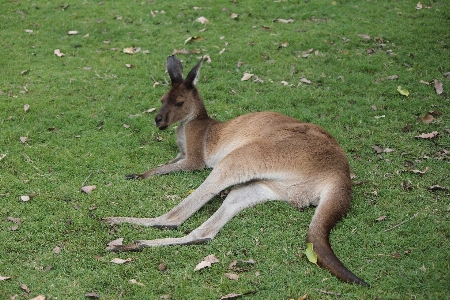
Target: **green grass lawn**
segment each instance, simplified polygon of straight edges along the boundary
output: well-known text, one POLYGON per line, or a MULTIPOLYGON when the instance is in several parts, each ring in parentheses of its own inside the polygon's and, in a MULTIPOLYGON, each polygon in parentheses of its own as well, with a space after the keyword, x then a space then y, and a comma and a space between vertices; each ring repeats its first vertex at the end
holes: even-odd
POLYGON ((216 299, 232 293, 255 299, 297 299, 306 294, 311 299, 393 299, 446 299, 450 297, 450 99, 450 48, 450 6, 447 0, 423 2, 422 9, 416 9, 417 1, 238 1, 73 1, 69 2, 47 1, 2 1, 0 15, 0 299, 24 299, 44 295, 49 299, 82 299, 91 291, 103 299, 216 299), (154 126, 155 112, 144 112, 159 107, 159 98, 167 91, 165 67, 166 56, 184 48, 188 54, 177 54, 188 70, 205 54, 212 60, 203 65, 198 87, 211 116, 223 121, 248 112, 272 110, 323 126, 340 142, 348 155, 355 183, 351 210, 332 232, 331 241, 336 254, 348 268, 371 285, 370 289, 344 283, 308 261, 305 255, 305 234, 315 208, 300 212, 284 203, 272 202, 244 211, 227 224, 214 240, 204 245, 151 248, 141 252, 107 253, 105 244, 120 237, 125 241, 182 236, 204 222, 222 203, 218 196, 175 231, 124 225, 112 227, 99 221, 106 216, 154 217, 168 211, 204 180, 210 171, 184 172, 137 181, 125 181, 125 174, 139 173, 173 158, 177 152, 173 129, 161 132, 154 126), (198 262, 211 253, 221 260, 210 268, 193 271, 198 262), (90 195, 79 192, 83 184, 97 186, 90 195), (239 262, 237 269, 228 266, 234 260, 255 260, 254 264, 239 262), (132 259, 121 265, 109 262, 114 258, 132 259), (230 280, 224 273, 239 274, 239 280, 230 280), (434 82, 441 83, 444 91, 438 95, 434 82), (195 20, 202 16, 210 20, 205 25, 195 20), (244 73, 254 74, 250 80, 241 81, 244 73), (434 138, 416 138, 436 131, 434 138), (406 97, 397 90, 399 86, 410 93, 406 97), (53 53, 57 48, 65 55, 60 57, 53 53), (123 53, 132 46, 135 54, 123 53), (32 195, 28 202, 20 197, 32 195))

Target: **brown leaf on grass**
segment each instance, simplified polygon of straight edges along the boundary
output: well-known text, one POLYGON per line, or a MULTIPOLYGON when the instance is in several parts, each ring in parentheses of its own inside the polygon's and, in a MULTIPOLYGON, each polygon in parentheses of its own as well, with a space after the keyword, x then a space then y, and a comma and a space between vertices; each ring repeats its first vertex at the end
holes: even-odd
POLYGON ((243 78, 242 76, 241 81, 246 81, 250 79, 254 74, 248 73, 244 73, 243 78))
POLYGON ((112 263, 117 264, 119 265, 127 263, 132 261, 132 259, 131 258, 123 259, 119 258, 115 258, 109 261, 112 263))
POLYGON ((157 109, 155 108, 152 108, 148 109, 145 111, 143 112, 146 113, 151 113, 157 109))
POLYGON ((27 112, 29 110, 30 106, 29 104, 25 104, 24 107, 24 111, 27 112))
POLYGON ((215 263, 219 262, 219 259, 215 256, 212 253, 204 258, 204 260, 197 264, 195 268, 194 267, 194 271, 196 271, 200 270, 204 268, 210 267, 213 263, 215 263))
POLYGON ((60 49, 55 49, 54 52, 54 54, 58 56, 59 57, 61 57, 65 55, 66 54, 62 53, 60 49))
POLYGON ((185 41, 184 44, 186 44, 192 42, 199 42, 204 40, 204 38, 200 36, 190 36, 192 37, 188 37, 185 41))
POLYGON ((382 221, 386 219, 387 217, 388 216, 385 215, 381 216, 374 220, 377 221, 382 221))
POLYGON ((75 30, 70 30, 72 31, 68 31, 67 34, 70 35, 77 35, 79 32, 75 30))
POLYGON ((128 281, 132 284, 135 284, 143 287, 146 285, 142 283, 137 281, 136 279, 131 279, 128 281))
POLYGON ((228 279, 238 281, 239 277, 237 274, 231 273, 225 273, 225 275, 228 279))
POLYGON ((432 114, 431 113, 427 113, 426 115, 421 118, 422 122, 426 124, 432 123, 434 120, 434 118, 432 114))
POLYGON ((417 137, 415 138, 428 139, 432 139, 439 135, 440 134, 436 131, 434 131, 430 133, 424 133, 420 135, 414 137, 417 137))
POLYGON ((398 75, 394 75, 386 77, 387 80, 395 80, 399 78, 398 75))
POLYGON ((436 80, 434 80, 434 87, 437 94, 439 95, 443 93, 443 84, 440 82, 436 80))
POLYGON ((377 111, 377 107, 374 105, 371 106, 372 110, 377 111))
POLYGON ((23 202, 27 202, 31 199, 30 196, 26 195, 22 195, 24 196, 20 196, 20 198, 23 202))
POLYGON ((31 299, 28 300, 46 300, 46 296, 44 295, 39 295, 35 297, 31 299))
POLYGON ((370 147, 374 150, 375 150, 376 153, 379 154, 383 153, 383 149, 376 145, 370 147))
POLYGON ((422 6, 423 7, 421 2, 418 2, 416 6, 416 9, 420 10, 421 8, 422 10, 422 6))
POLYGON ((367 39, 370 39, 370 36, 366 34, 358 34, 359 37, 369 40, 367 39))
POLYGON ((412 173, 418 174, 422 174, 422 175, 426 173, 427 173, 428 169, 429 171, 429 166, 427 166, 423 171, 419 170, 411 170, 412 173))
POLYGON ((450 72, 446 72, 445 74, 444 72, 444 76, 447 78, 450 78, 450 72))
POLYGON ((233 19, 237 19, 239 15, 235 13, 232 13, 230 17, 233 19))
POLYGON ((206 24, 210 21, 208 19, 202 16, 202 17, 197 18, 196 21, 196 22, 200 22, 202 24, 206 24))
POLYGON ((27 139, 29 138, 25 137, 22 137, 21 135, 20 140, 23 144, 27 144, 27 139))
POLYGON ((178 54, 200 54, 200 51, 195 49, 194 50, 180 49, 182 50, 174 49, 173 53, 172 53, 173 55, 178 54))
POLYGON ((135 54, 134 48, 132 47, 127 47, 129 48, 124 48, 123 51, 123 53, 130 54, 135 54))
POLYGON ((6 276, 1 276, 0 274, 0 281, 3 281, 11 279, 12 278, 8 276, 4 277, 6 276))
POLYGON ((87 194, 90 194, 95 188, 96 190, 96 186, 94 185, 90 186, 85 186, 81 188, 81 191, 87 194))
POLYGON ((231 299, 235 299, 239 297, 242 297, 243 295, 244 294, 231 293, 229 294, 228 294, 224 296, 221 297, 220 300, 231 299))
POLYGON ((61 252, 61 247, 57 246, 55 246, 55 247, 52 251, 53 253, 58 254, 61 252))
POLYGON ((305 78, 301 78, 300 81, 300 83, 311 84, 311 81, 305 78))
POLYGON ((411 123, 408 123, 406 126, 401 129, 403 131, 401 132, 406 132, 410 131, 412 126, 411 123))
POLYGON ((8 230, 13 231, 17 231, 19 227, 18 225, 14 225, 13 227, 8 228, 8 230))
POLYGON ((108 247, 122 246, 123 240, 125 239, 121 238, 119 238, 117 239, 112 241, 107 244, 108 247))
POLYGON ((288 42, 283 42, 281 45, 282 48, 286 48, 289 44, 288 42))
POLYGON ((23 284, 20 284, 21 289, 23 290, 28 294, 31 292, 29 288, 28 289, 27 285, 22 283, 23 284))
POLYGON ((433 191, 438 191, 442 190, 447 191, 448 189, 448 188, 437 185, 433 185, 433 186, 428 187, 428 190, 433 191))
POLYGON ((7 216, 7 220, 13 222, 17 224, 20 224, 21 223, 21 219, 20 218, 8 217, 7 216))
POLYGON ((306 58, 315 50, 312 48, 309 49, 304 51, 302 51, 301 57, 304 58, 306 58))
POLYGON ((278 22, 287 24, 288 23, 292 23, 295 21, 292 19, 283 19, 279 18, 281 19, 277 19, 278 22))
POLYGON ((84 296, 88 298, 92 298, 99 299, 100 297, 101 296, 97 293, 95 292, 88 292, 90 293, 86 293, 84 296))

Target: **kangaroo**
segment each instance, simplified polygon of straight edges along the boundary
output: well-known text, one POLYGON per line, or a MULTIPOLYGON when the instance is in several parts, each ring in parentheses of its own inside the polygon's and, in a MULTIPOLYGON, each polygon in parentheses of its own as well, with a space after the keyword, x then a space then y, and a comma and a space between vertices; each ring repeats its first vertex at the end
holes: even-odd
POLYGON ((213 197, 226 188, 233 187, 220 207, 207 221, 184 237, 147 240, 139 240, 129 245, 109 246, 110 251, 134 251, 153 246, 199 244, 212 240, 224 225, 244 209, 271 200, 284 200, 299 208, 310 206, 317 206, 307 233, 306 242, 312 243, 318 258, 318 264, 327 269, 338 278, 346 282, 369 286, 345 267, 333 252, 329 240, 330 232, 335 225, 347 212, 350 204, 352 184, 350 178, 349 165, 344 151, 335 139, 320 126, 306 123, 275 112, 260 112, 246 114, 225 122, 219 122, 209 117, 202 99, 196 87, 203 58, 183 80, 181 60, 174 56, 168 56, 166 65, 171 81, 170 90, 161 99, 162 105, 155 118, 156 126, 161 130, 167 129, 171 124, 178 123, 176 130, 176 141, 180 152, 174 159, 165 164, 149 170, 144 173, 127 175, 127 179, 144 179, 153 175, 159 175, 184 170, 195 170, 207 167, 213 168, 209 175, 201 185, 178 205, 163 215, 153 218, 109 217, 104 219, 107 223, 115 224, 126 223, 163 228, 176 228, 197 211, 213 197))

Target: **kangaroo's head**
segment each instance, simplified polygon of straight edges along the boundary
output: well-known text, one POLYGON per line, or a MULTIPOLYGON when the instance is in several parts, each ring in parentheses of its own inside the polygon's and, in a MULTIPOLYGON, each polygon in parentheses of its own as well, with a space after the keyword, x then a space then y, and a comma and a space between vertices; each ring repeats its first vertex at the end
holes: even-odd
POLYGON ((196 88, 196 84, 199 78, 199 71, 203 61, 203 59, 191 70, 184 80, 182 76, 182 65, 180 60, 176 57, 172 55, 167 58, 167 68, 171 81, 171 89, 161 98, 162 106, 159 110, 155 118, 155 122, 157 127, 162 130, 177 122, 189 121, 201 116, 206 115, 206 111, 202 100, 196 88))

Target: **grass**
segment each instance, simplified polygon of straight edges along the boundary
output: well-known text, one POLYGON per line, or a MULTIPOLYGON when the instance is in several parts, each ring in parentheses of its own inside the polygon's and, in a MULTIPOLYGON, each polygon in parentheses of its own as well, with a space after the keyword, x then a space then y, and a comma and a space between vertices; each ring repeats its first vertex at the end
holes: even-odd
POLYGON ((81 1, 61 2, 4 1, 1 12, 0 149, 0 276, 12 277, 0 282, 0 298, 18 294, 20 299, 44 294, 49 299, 79 299, 89 292, 97 292, 101 299, 158 299, 163 295, 171 295, 171 299, 217 299, 229 293, 249 293, 243 298, 266 299, 296 299, 307 293, 310 299, 335 299, 337 293, 348 299, 442 299, 450 297, 449 173, 450 128, 449 81, 443 74, 449 72, 450 10, 447 1, 430 1, 418 11, 412 1, 253 1, 187 1, 180 3, 165 1, 81 1), (142 171, 167 161, 176 155, 173 129, 161 132, 153 125, 154 113, 144 114, 145 110, 159 106, 159 99, 166 91, 165 58, 177 49, 199 50, 199 54, 179 55, 188 70, 202 55, 209 54, 212 62, 203 65, 198 86, 211 115, 222 121, 252 111, 273 110, 323 126, 339 140, 348 155, 355 180, 365 182, 354 187, 352 207, 348 215, 334 230, 331 237, 334 250, 348 268, 372 285, 371 289, 346 284, 308 262, 303 254, 305 233, 314 212, 313 207, 300 212, 283 203, 268 203, 245 211, 233 219, 212 242, 199 246, 154 248, 138 253, 110 253, 105 251, 106 243, 121 236, 126 241, 183 235, 198 226, 221 204, 217 197, 174 232, 123 225, 112 229, 98 220, 107 216, 156 216, 167 211, 204 180, 209 171, 173 174, 138 182, 124 180, 124 174, 142 171), (234 282, 224 276, 233 259, 257 261, 234 282), (195 265, 211 252, 221 261, 208 269, 194 272, 195 265), (443 82, 444 94, 439 96, 431 85, 422 84, 419 80, 443 82), (440 111, 431 124, 425 124, 419 119, 429 111, 440 111), (252 73, 265 82, 240 81, 244 72, 252 73), (432 140, 418 139, 414 136, 438 130, 439 136, 432 140), (132 258, 132 262, 120 266, 109 262, 114 257, 132 258), (79 191, 86 178, 86 185, 97 185, 89 196, 79 191), (395 151, 377 155, 372 148, 375 144, 395 151), (131 56, 122 52, 126 47, 141 47, 141 52, 131 56), (183 45, 190 36, 202 36, 204 41, 183 45), (206 26, 194 21, 203 15, 210 21, 206 26), (29 202, 22 202, 19 196, 37 194, 29 202), (407 98, 397 91, 398 85, 410 91, 407 98), (15 224, 8 217, 22 219, 16 230, 10 230, 15 224), (431 185, 443 186, 448 190, 429 191, 431 185), (302 51, 314 49, 308 58, 301 58, 302 51), (276 22, 277 18, 294 19, 293 23, 276 22), (58 48, 66 55, 60 58, 52 53, 58 48), (417 174, 407 170, 423 170, 428 167, 426 174, 417 174), (307 78, 312 84, 299 84, 300 78, 307 78), (29 286, 29 295, 21 287, 21 283, 29 286), (161 262, 167 267, 164 272, 157 268, 161 262), (412 128, 406 132, 400 130, 409 123, 412 128), (69 30, 78 30, 78 35, 67 35, 69 30), (398 75, 398 80, 386 80, 391 75, 398 75), (230 18, 231 13, 240 14, 237 19, 230 18), (131 278, 145 285, 131 284, 131 278), (404 221, 400 227, 385 231, 404 221), (368 34, 369 39, 357 35, 368 34))

